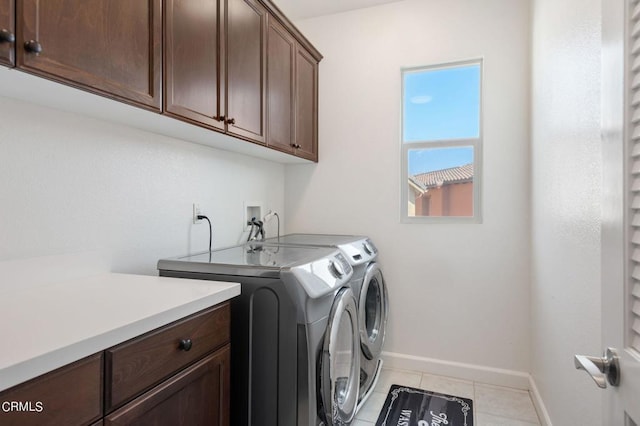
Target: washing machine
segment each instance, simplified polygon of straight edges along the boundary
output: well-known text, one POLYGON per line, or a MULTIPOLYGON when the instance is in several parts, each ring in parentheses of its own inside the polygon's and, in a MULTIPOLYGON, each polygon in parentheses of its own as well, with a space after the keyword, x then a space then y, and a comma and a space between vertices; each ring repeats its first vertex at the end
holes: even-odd
POLYGON ((388 313, 388 295, 383 275, 379 265, 376 261, 378 250, 370 239, 364 236, 316 234, 290 234, 268 239, 264 242, 285 246, 300 246, 333 247, 338 248, 344 255, 352 266, 354 271, 350 285, 358 302, 358 310, 361 360, 360 385, 360 393, 358 409, 364 404, 373 391, 382 366, 381 354, 385 337, 385 330, 388 313))
POLYGON ((354 417, 359 397, 360 342, 356 299, 349 284, 354 270, 340 249, 328 247, 290 247, 265 243, 248 243, 243 245, 186 256, 160 260, 157 265, 161 276, 240 282, 241 295, 231 300, 231 424, 245 426, 342 426, 350 423, 354 417))

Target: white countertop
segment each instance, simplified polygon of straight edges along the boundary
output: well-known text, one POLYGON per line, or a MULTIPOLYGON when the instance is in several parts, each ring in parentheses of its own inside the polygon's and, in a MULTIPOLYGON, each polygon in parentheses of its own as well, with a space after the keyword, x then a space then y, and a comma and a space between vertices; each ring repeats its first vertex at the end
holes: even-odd
POLYGON ((42 286, 9 288, 5 286, 0 294, 0 339, 2 346, 0 353, 0 391, 100 351, 194 313, 230 299, 240 294, 240 284, 236 283, 109 273, 42 286))

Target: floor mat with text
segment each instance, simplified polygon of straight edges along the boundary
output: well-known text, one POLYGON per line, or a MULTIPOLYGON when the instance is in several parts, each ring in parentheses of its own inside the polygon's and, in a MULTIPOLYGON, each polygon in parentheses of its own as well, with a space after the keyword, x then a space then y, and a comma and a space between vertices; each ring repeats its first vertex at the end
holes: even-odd
POLYGON ((473 426, 473 417, 472 400, 465 398, 394 384, 390 389, 375 426, 473 426))

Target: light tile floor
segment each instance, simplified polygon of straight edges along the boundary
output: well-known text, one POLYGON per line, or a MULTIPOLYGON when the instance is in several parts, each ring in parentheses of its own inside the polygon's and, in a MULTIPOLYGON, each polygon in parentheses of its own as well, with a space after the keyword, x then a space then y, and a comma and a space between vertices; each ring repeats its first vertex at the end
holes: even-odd
POLYGON ((396 384, 420 388, 428 390, 473 399, 474 426, 525 426, 540 425, 533 403, 528 392, 521 390, 427 374, 419 372, 393 369, 383 369, 374 392, 358 413, 352 426, 374 426, 391 385, 396 384))

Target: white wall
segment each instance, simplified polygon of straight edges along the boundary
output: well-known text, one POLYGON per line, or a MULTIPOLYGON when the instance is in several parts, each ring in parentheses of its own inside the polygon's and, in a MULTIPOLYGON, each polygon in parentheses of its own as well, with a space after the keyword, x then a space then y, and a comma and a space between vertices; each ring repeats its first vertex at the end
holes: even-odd
POLYGON ((533 10, 532 178, 532 374, 555 425, 601 425, 601 392, 584 373, 573 369, 573 354, 601 354, 600 258, 601 179, 600 102, 601 7, 599 0, 535 0, 533 10))
POLYGON ((285 197, 288 232, 305 231, 367 234, 379 246, 391 302, 386 351, 417 356, 529 372, 530 335, 529 270, 529 57, 530 6, 528 0, 484 0, 480 2, 440 0, 408 0, 392 4, 295 22, 325 56, 320 65, 320 161, 318 165, 286 166, 285 197), (484 57, 484 125, 483 224, 400 224, 400 125, 401 67, 426 65, 480 57, 484 57))
POLYGON ((284 165, 201 146, 70 113, 50 109, 0 96, 0 268, 11 260, 41 256, 77 253, 84 264, 87 260, 86 253, 92 253, 101 258, 96 263, 114 271, 155 275, 157 259, 207 249, 209 236, 207 223, 192 225, 192 202, 200 203, 202 211, 213 220, 213 247, 235 244, 241 232, 244 201, 262 201, 265 207, 282 212, 284 207, 284 165))

